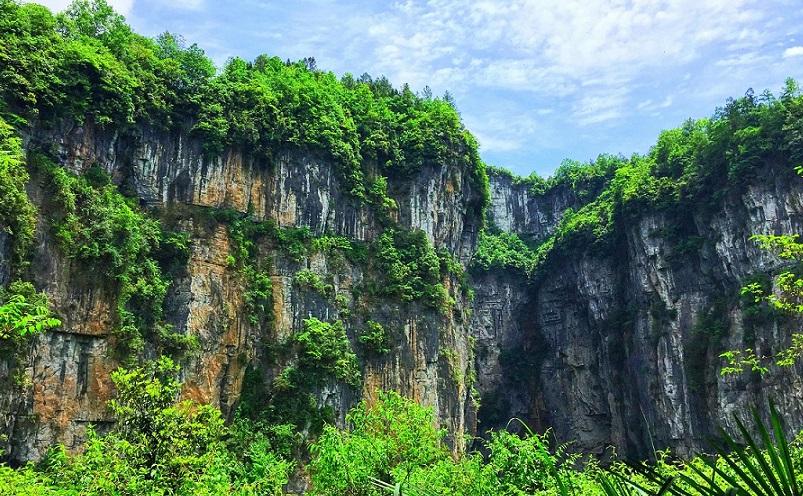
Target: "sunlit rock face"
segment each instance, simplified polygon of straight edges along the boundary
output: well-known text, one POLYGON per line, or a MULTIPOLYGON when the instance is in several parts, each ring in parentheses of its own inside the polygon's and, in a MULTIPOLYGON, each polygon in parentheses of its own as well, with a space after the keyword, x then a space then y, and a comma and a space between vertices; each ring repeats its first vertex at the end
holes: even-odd
MULTIPOLYGON (((227 261, 232 249, 227 228, 203 213, 220 207, 250 214, 255 220, 272 220, 280 227, 307 227, 314 236, 329 234, 370 243, 383 229, 370 209, 343 191, 334 163, 314 153, 278 151, 272 164, 255 162, 244 150, 231 150, 219 157, 204 157, 199 143, 182 134, 163 134, 146 129, 129 136, 66 123, 58 129, 36 130, 24 137, 28 149, 46 149, 67 169, 79 175, 95 164, 110 174, 114 182, 136 197, 144 207, 190 237, 190 257, 171 283, 164 309, 168 321, 179 332, 197 337, 200 349, 182 363, 183 397, 217 406, 229 417, 238 405, 248 370, 268 385, 289 362, 287 357, 266 357, 266 343, 287 340, 310 316, 325 321, 343 320, 353 348, 360 351, 357 334, 368 318, 393 331, 393 350, 383 357, 359 352, 363 381, 357 388, 333 382, 314 391, 318 405, 332 408, 336 422, 343 423, 346 411, 362 398, 373 399, 380 389, 394 389, 433 408, 449 433, 448 441, 457 453, 465 449, 464 435, 474 433, 474 411, 467 384, 473 364, 469 343, 468 302, 459 294, 453 310, 446 314, 421 304, 383 301, 371 308, 357 308, 352 289, 368 276, 366 265, 316 252, 296 259, 267 242, 258 247, 260 257, 270 269, 273 295, 273 320, 269 326, 255 326, 248 320, 244 302, 245 280, 227 261), (299 270, 309 270, 332 283, 340 304, 293 284, 299 270)), ((45 219, 40 217, 33 259, 33 280, 48 296, 63 325, 56 331, 37 337, 22 358, 0 358, 0 419, 6 456, 14 463, 40 458, 54 442, 78 450, 91 423, 100 432, 112 425, 107 403, 115 393, 109 375, 122 361, 115 351, 113 306, 116 287, 96 274, 86 273, 79 264, 58 249, 45 219)), ((471 207, 480 193, 473 189, 468 172, 457 164, 430 164, 414 177, 390 178, 389 193, 398 203, 397 220, 402 227, 423 230, 431 243, 465 261, 471 256, 481 218, 471 207)), ((10 267, 8 237, 0 232, 0 283, 8 280, 10 267)), ((29 186, 29 195, 37 206, 46 201, 41 185, 35 176, 29 186)), ((457 281, 444 281, 450 287, 457 287, 457 281)))
MULTIPOLYGON (((313 392, 319 405, 330 406, 338 423, 359 399, 374 399, 379 389, 394 389, 433 408, 449 433, 449 443, 456 452, 466 449, 464 437, 508 425, 513 416, 541 431, 551 427, 560 441, 575 441, 573 449, 601 454, 611 445, 623 456, 639 459, 667 446, 684 455, 702 447, 718 422, 732 427, 732 416, 773 397, 793 425, 803 422, 799 367, 771 372, 759 382, 750 376, 719 377, 720 351, 742 346, 745 333, 753 333, 757 348, 767 355, 780 348, 795 323, 781 322, 755 329, 748 325, 737 292, 745 278, 782 267, 780 260, 758 249, 748 237, 754 233, 798 233, 803 231, 803 186, 769 165, 744 191, 721 198, 713 209, 687 212, 683 220, 694 240, 668 238, 666 227, 679 220, 644 211, 635 222, 619 227, 611 248, 596 251, 580 245, 559 252, 532 278, 511 270, 469 271, 474 300, 455 290, 458 280, 443 281, 457 297, 453 309, 445 313, 418 303, 403 303, 385 299, 363 308, 354 289, 373 276, 368 265, 318 252, 294 258, 267 241, 256 248, 269 268, 273 295, 271 325, 253 325, 247 317, 243 276, 229 265, 232 243, 226 226, 202 214, 213 209, 232 209, 284 227, 308 227, 314 235, 333 234, 370 243, 384 228, 372 210, 348 195, 339 180, 336 164, 315 153, 278 149, 271 164, 252 159, 246 150, 230 150, 218 157, 203 156, 200 143, 183 134, 143 129, 128 135, 65 123, 57 129, 35 130, 24 137, 28 149, 47 148, 64 167, 78 174, 97 164, 147 210, 190 237, 190 256, 172 280, 164 310, 168 320, 179 332, 198 337, 199 349, 182 364, 183 397, 218 406, 228 417, 235 411, 253 373, 268 389, 290 358, 269 356, 267 344, 285 341, 311 316, 324 321, 343 320, 362 369, 362 382, 357 388, 333 381, 313 392), (368 318, 393 331, 392 351, 382 357, 362 352, 357 337, 368 318), (300 287, 294 281, 299 270, 309 270, 331 283, 337 301, 300 287), (712 338, 703 324, 714 320, 724 332, 712 338)), ((108 374, 120 365, 113 336, 115 284, 86 270, 59 250, 44 218, 40 218, 32 264, 35 284, 47 293, 64 326, 36 338, 19 363, 0 357, 0 433, 6 436, 5 454, 13 463, 38 458, 55 442, 78 450, 90 424, 102 431, 112 425, 106 402, 115 394, 108 374)), ((479 194, 461 164, 428 164, 411 177, 389 177, 389 193, 399 206, 393 217, 403 227, 424 230, 429 241, 469 267, 482 220, 474 205, 479 194)), ((563 214, 587 201, 565 186, 538 195, 507 177, 492 175, 488 222, 538 245, 553 233, 563 214)), ((9 278, 8 238, 0 231, 0 283, 9 278)), ((43 188, 34 176, 28 193, 36 205, 45 203, 43 188)))

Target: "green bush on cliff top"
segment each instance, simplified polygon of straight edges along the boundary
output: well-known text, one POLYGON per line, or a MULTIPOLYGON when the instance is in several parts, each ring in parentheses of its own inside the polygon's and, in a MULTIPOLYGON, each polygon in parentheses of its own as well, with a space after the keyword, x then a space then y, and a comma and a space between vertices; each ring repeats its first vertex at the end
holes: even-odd
POLYGON ((344 185, 354 196, 374 202, 382 211, 392 205, 384 195, 376 199, 370 191, 382 192, 382 178, 367 177, 365 165, 376 164, 384 174, 405 175, 416 171, 427 162, 466 164, 479 195, 473 202, 479 210, 487 201, 487 177, 473 137, 466 131, 449 99, 417 96, 406 87, 398 91, 383 78, 345 76, 340 80, 332 73, 316 69, 313 59, 291 62, 263 55, 250 62, 234 57, 219 72, 197 45, 186 45, 181 38, 167 33, 153 40, 136 34, 104 0, 77 0, 63 14, 54 15, 39 5, 0 0, 0 109, 55 123, 64 118, 124 129, 132 123, 166 127, 190 127, 209 153, 218 154, 232 146, 269 161, 280 150, 300 147, 319 151, 339 164, 344 185))

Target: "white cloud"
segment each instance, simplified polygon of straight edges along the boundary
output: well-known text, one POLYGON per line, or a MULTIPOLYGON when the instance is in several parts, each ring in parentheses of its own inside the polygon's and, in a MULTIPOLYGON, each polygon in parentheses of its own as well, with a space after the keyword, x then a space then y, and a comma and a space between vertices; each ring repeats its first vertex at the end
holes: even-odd
POLYGON ((605 93, 591 94, 580 97, 574 105, 573 112, 574 117, 580 125, 584 126, 601 123, 619 118, 623 114, 626 98, 626 91, 621 90, 617 93, 605 93))
POLYGON ((204 4, 204 0, 172 0, 168 2, 170 6, 175 7, 183 8, 193 10, 200 9, 204 4))
MULTIPOLYGON (((758 0, 515 0, 507 2, 450 0, 403 0, 375 17, 354 19, 353 26, 370 26, 369 30, 354 31, 348 52, 358 54, 365 65, 399 83, 408 81, 414 89, 429 84, 437 93, 445 89, 457 92, 481 88, 517 93, 526 92, 533 97, 566 103, 576 122, 585 126, 620 119, 637 105, 633 96, 644 81, 660 72, 688 70, 688 64, 704 59, 710 50, 725 54, 719 62, 754 66, 765 62, 765 58, 744 48, 760 46, 766 35, 762 22, 771 22, 758 0)), ((672 105, 670 99, 650 103, 645 109, 652 111, 672 105)))
MULTIPOLYGON (((35 3, 43 5, 55 12, 61 11, 67 8, 72 2, 72 0, 35 0, 26 3, 35 3)), ((120 14, 127 15, 131 12, 134 0, 107 0, 110 5, 120 14)))
POLYGON ((637 104, 636 109, 643 112, 654 112, 658 110, 667 108, 671 106, 674 100, 671 95, 660 101, 654 101, 650 99, 645 100, 637 104))
POLYGON ((803 46, 796 46, 788 48, 783 52, 783 58, 790 58, 794 57, 803 56, 803 46))
POLYGON ((542 149, 558 147, 564 138, 555 134, 546 121, 547 115, 551 114, 552 110, 544 113, 539 109, 520 108, 494 100, 489 103, 488 109, 483 112, 464 116, 466 124, 479 141, 481 152, 509 152, 521 149, 525 147, 536 147, 542 149))
POLYGON ((714 64, 721 67, 749 66, 753 66, 761 64, 765 64, 771 61, 772 57, 762 54, 759 52, 745 52, 737 55, 719 60, 714 64))

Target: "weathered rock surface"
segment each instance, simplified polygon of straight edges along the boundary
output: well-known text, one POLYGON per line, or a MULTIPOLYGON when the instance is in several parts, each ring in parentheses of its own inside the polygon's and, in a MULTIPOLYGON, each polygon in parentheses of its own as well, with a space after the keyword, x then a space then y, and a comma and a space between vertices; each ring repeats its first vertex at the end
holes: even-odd
MULTIPOLYGON (((612 248, 595 252, 582 247, 553 256, 540 276, 530 281, 512 270, 471 274, 476 296, 472 303, 457 290, 454 310, 447 315, 422 305, 385 301, 360 309, 352 290, 370 276, 363 265, 314 252, 296 260, 267 243, 259 249, 270 262, 273 293, 273 326, 253 326, 246 317, 243 276, 229 266, 231 242, 225 225, 183 214, 175 227, 190 234, 191 253, 184 271, 171 282, 165 314, 179 332, 197 337, 201 348, 183 367, 184 397, 213 404, 229 415, 238 404, 247 370, 256 366, 268 385, 285 363, 266 360, 264 343, 289 337, 306 318, 343 319, 362 365, 362 386, 356 389, 334 383, 316 392, 319 403, 331 406, 339 420, 358 399, 374 397, 377 390, 392 388, 433 407, 448 430, 455 451, 463 450, 463 435, 503 426, 514 416, 541 430, 551 426, 561 441, 576 440, 575 449, 599 453, 612 444, 622 456, 643 457, 666 446, 685 454, 702 447, 715 425, 773 396, 792 424, 803 425, 803 392, 800 367, 770 373, 759 382, 749 375, 720 378, 718 352, 743 346, 745 334, 755 334, 756 348, 767 355, 783 344, 790 322, 750 328, 736 294, 745 278, 779 268, 781 261, 759 250, 748 238, 753 233, 803 233, 803 183, 768 167, 746 189, 723 198, 713 211, 690 212, 682 220, 660 213, 646 213, 622 229, 612 248), (393 331, 393 352, 380 358, 361 352, 355 334, 368 318, 393 331), (295 274, 304 268, 331 282, 335 293, 351 310, 294 283, 295 274), (682 221, 693 243, 664 236, 682 221), (474 372, 483 407, 477 413, 470 397, 474 372), (711 336, 704 324, 713 318, 725 327, 723 336, 711 336)), ((147 130, 127 135, 64 123, 60 129, 34 131, 24 138, 28 148, 44 148, 56 155, 63 166, 79 174, 96 163, 158 215, 214 208, 231 208, 285 226, 307 226, 316 235, 335 234, 358 240, 372 240, 383 228, 370 210, 346 194, 338 179, 337 166, 323 156, 297 151, 278 151, 272 164, 259 163, 236 149, 216 158, 204 158, 199 144, 183 135, 147 130)), ((0 358, 0 434, 7 435, 6 455, 15 462, 39 458, 53 442, 78 448, 90 423, 102 429, 111 421, 105 403, 114 393, 108 374, 118 366, 112 334, 115 285, 83 269, 54 244, 44 219, 40 219, 32 272, 37 286, 47 292, 64 326, 36 339, 23 362, 0 358)), ((469 264, 481 220, 471 206, 478 193, 459 164, 431 164, 411 178, 390 178, 389 193, 397 202, 400 225, 425 231, 430 242, 469 264)), ((537 244, 552 233, 566 209, 582 204, 571 190, 560 187, 538 196, 505 176, 492 176, 490 221, 537 244)), ((9 277, 8 239, 0 232, 0 284, 9 277)), ((33 182, 28 191, 35 203, 43 203, 41 187, 33 182)))
MULTIPOLYGON (((791 425, 803 425, 803 393, 800 366, 771 372, 758 381, 754 375, 719 377, 720 351, 745 347, 745 333, 755 334, 756 349, 768 357, 788 342, 788 335, 799 323, 772 323, 747 329, 738 291, 746 277, 779 269, 782 261, 758 248, 749 238, 754 233, 803 233, 803 180, 767 167, 742 192, 734 192, 722 200, 713 211, 688 212, 681 220, 661 213, 639 215, 636 223, 622 227, 623 235, 608 249, 592 251, 580 247, 552 258, 542 276, 524 285, 522 276, 515 273, 475 274, 476 297, 473 330, 478 340, 477 361, 481 397, 480 429, 503 426, 511 416, 523 419, 540 430, 552 427, 560 441, 575 441, 575 450, 601 453, 610 445, 621 455, 644 459, 656 449, 669 447, 684 455, 702 448, 720 423, 733 427, 732 414, 746 414, 752 406, 766 407, 769 397, 776 401, 791 425), (681 240, 667 235, 680 222, 691 232, 681 240), (722 326, 722 338, 717 337, 712 322, 722 326)), ((554 213, 543 223, 528 222, 535 212, 555 212, 555 196, 527 198, 503 177, 501 182, 492 177, 493 209, 491 216, 496 224, 539 240, 554 227, 554 213)))
MULTIPOLYGON (((336 383, 317 392, 319 404, 332 407, 338 419, 362 397, 374 398, 378 389, 395 389, 434 408, 448 429, 455 451, 464 449, 464 434, 474 432, 466 377, 471 368, 467 305, 460 297, 450 316, 420 305, 401 306, 388 302, 348 318, 333 301, 293 284, 295 273, 305 268, 333 281, 335 293, 354 304, 351 289, 365 277, 362 266, 314 252, 297 261, 271 246, 261 247, 262 256, 270 259, 275 324, 268 330, 250 324, 244 304, 244 280, 226 261, 232 249, 226 226, 207 219, 200 220, 191 212, 222 207, 250 213, 258 220, 272 219, 280 226, 308 227, 314 235, 333 234, 357 240, 372 240, 382 229, 370 210, 345 193, 337 178, 337 166, 321 156, 290 151, 280 152, 273 164, 257 163, 234 149, 218 158, 204 158, 199 144, 182 135, 166 135, 146 130, 135 136, 64 124, 60 129, 36 130, 25 137, 27 148, 49 150, 67 170, 80 174, 95 164, 108 172, 116 183, 133 192, 156 214, 180 218, 176 227, 190 235, 191 253, 183 274, 171 281, 165 315, 178 332, 197 337, 201 348, 182 367, 184 397, 213 404, 229 415, 238 402, 247 368, 257 367, 269 383, 286 363, 264 360, 264 342, 289 337, 309 316, 328 321, 343 318, 354 349, 360 350, 355 336, 365 319, 375 320, 393 330, 393 352, 384 358, 362 353, 363 385, 358 390, 336 383)), ((47 293, 63 324, 60 330, 38 337, 20 364, 12 358, 0 360, 0 429, 8 437, 4 452, 13 463, 40 458, 53 443, 63 443, 70 449, 79 447, 90 423, 101 429, 111 421, 105 404, 114 395, 109 375, 120 363, 114 351, 113 323, 114 285, 86 271, 57 248, 45 219, 40 219, 32 273, 36 285, 47 293)), ((434 245, 467 259, 474 245, 479 218, 468 210, 475 197, 467 172, 455 163, 426 167, 417 177, 391 180, 388 191, 399 204, 398 215, 401 226, 422 229, 434 245)), ((0 282, 9 272, 7 237, 0 237, 0 282)), ((41 187, 33 180, 28 191, 35 204, 43 203, 41 187)))

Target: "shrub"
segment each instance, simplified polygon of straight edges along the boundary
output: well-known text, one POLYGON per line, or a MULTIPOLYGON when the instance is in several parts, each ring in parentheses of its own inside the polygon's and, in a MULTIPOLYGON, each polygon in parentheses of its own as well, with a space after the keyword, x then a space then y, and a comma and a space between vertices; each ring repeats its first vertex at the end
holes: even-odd
POLYGON ((369 320, 357 339, 370 351, 379 355, 388 353, 391 349, 391 337, 389 333, 380 323, 369 320))
POLYGON ((0 232, 11 236, 12 266, 16 273, 20 273, 26 262, 28 251, 33 241, 36 219, 36 210, 28 198, 24 187, 30 178, 24 163, 21 142, 11 126, 0 115, 0 232))
POLYGON ((302 331, 293 336, 293 341, 299 348, 299 366, 314 374, 330 374, 336 378, 350 385, 355 386, 359 384, 361 376, 356 356, 353 352, 342 322, 338 321, 331 323, 323 322, 315 318, 304 319, 302 331))

